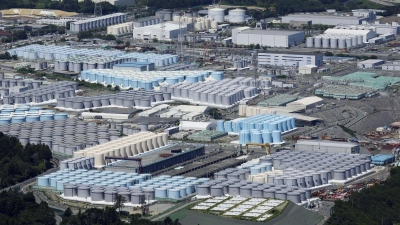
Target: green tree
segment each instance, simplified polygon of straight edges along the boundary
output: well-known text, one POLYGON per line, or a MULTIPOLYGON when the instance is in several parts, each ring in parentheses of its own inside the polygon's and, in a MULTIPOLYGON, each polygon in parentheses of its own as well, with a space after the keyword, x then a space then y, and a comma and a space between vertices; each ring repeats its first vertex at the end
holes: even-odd
POLYGON ((72 211, 69 206, 65 211, 64 213, 64 217, 69 217, 73 215, 72 211))
POLYGON ((121 40, 116 40, 116 44, 118 44, 119 45, 125 43, 121 40))
POLYGON ((255 47, 255 49, 260 49, 260 45, 258 44, 256 44, 255 47))
POLYGON ((114 208, 119 210, 119 212, 120 212, 123 206, 123 205, 126 201, 127 200, 123 197, 124 196, 118 195, 115 197, 114 208))
POLYGON ((154 38, 153 37, 152 42, 157 43, 158 41, 158 39, 156 38, 154 38))
POLYGON ((78 32, 77 36, 79 40, 91 38, 93 37, 93 32, 89 31, 80 31, 82 32, 78 32))
POLYGON ((126 41, 125 44, 126 47, 129 47, 131 45, 129 41, 126 41))

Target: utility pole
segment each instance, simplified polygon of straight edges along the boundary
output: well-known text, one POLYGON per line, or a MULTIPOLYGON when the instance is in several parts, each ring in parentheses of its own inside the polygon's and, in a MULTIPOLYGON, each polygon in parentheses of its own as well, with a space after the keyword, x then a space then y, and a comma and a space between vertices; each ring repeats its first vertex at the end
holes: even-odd
POLYGON ((101 0, 95 0, 94 16, 95 17, 103 16, 102 15, 102 11, 101 0))
POLYGON ((166 28, 165 21, 165 13, 166 12, 162 11, 161 18, 161 38, 160 42, 161 42, 160 46, 161 50, 160 48, 160 53, 163 54, 165 50, 165 39, 166 33, 165 26, 166 28))

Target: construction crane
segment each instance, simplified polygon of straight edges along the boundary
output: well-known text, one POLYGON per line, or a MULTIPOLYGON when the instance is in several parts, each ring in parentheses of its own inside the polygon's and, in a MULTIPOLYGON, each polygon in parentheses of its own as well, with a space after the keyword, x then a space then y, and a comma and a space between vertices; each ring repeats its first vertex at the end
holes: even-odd
POLYGON ((247 144, 246 142, 246 154, 248 154, 249 153, 248 146, 257 146, 264 147, 266 151, 266 155, 270 155, 270 144, 268 143, 260 144, 248 142, 247 144))
MULTIPOLYGON (((118 157, 106 156, 105 158, 106 164, 108 161, 106 160, 124 160, 135 161, 139 164, 138 165, 137 173, 140 173, 142 169, 142 158, 134 158, 122 157, 118 157)), ((107 163, 106 165, 108 165, 107 163)))

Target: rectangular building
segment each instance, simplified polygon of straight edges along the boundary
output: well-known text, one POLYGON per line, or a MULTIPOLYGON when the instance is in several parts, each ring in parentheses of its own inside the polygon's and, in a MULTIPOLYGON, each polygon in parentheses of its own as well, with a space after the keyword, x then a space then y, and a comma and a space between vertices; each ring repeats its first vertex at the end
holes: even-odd
POLYGON ((391 64, 383 64, 382 66, 382 70, 387 70, 396 71, 400 71, 400 64, 397 64, 393 63, 391 64))
POLYGON ((49 24, 57 26, 60 26, 69 27, 68 23, 73 21, 75 20, 65 19, 59 19, 61 20, 55 19, 41 19, 36 21, 36 24, 42 25, 43 24, 49 24))
POLYGON ((323 99, 315 96, 311 96, 313 97, 308 97, 301 99, 298 100, 287 104, 286 106, 288 107, 292 107, 299 108, 306 110, 314 108, 318 105, 320 105, 323 101, 323 99))
POLYGON ((322 140, 323 141, 317 140, 298 140, 296 144, 295 145, 295 151, 302 151, 310 153, 316 153, 320 152, 329 153, 338 153, 355 154, 359 154, 360 152, 360 148, 357 144, 349 142, 328 141, 322 140))
POLYGON ((384 60, 374 59, 370 59, 368 60, 362 61, 357 63, 357 67, 363 69, 370 69, 381 65, 385 63, 385 61, 384 60))
MULTIPOLYGON (((156 39, 161 40, 162 37, 161 32, 162 34, 161 24, 157 24, 155 25, 148 26, 144 27, 141 27, 133 29, 133 38, 139 40, 152 40, 156 38, 156 39)), ((181 32, 179 29, 179 23, 172 22, 168 22, 166 23, 165 24, 165 40, 169 40, 177 38, 180 33, 183 34, 181 35, 186 34, 187 30, 187 28, 186 24, 183 24, 181 28, 181 32)))
POLYGON ((361 16, 344 16, 328 14, 290 14, 282 17, 282 23, 290 23, 290 21, 312 21, 312 25, 313 24, 334 25, 335 26, 339 24, 361 24, 363 20, 364 21, 369 21, 369 18, 368 18, 361 16))
POLYGON ((270 51, 266 52, 262 52, 258 53, 258 66, 274 66, 293 67, 297 67, 301 66, 308 65, 322 66, 323 62, 323 53, 299 52, 277 51, 270 51))
POLYGON ((249 45, 251 44, 269 47, 289 47, 298 45, 304 42, 305 33, 301 31, 293 31, 271 30, 263 30, 251 29, 248 27, 244 27, 240 28, 236 28, 232 30, 232 43, 240 45, 249 45))

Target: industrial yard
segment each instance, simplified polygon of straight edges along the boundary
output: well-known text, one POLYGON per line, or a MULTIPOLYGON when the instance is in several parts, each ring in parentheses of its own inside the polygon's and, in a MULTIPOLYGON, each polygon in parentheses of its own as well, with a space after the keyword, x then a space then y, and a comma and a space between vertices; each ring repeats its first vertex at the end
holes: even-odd
POLYGON ((155 222, 178 219, 181 224, 323 224, 330 219, 337 200, 348 202, 356 192, 385 185, 392 169, 400 166, 400 120, 399 84, 400 59, 398 55, 400 27, 396 20, 382 24, 378 20, 393 18, 373 9, 355 9, 350 12, 333 11, 289 14, 274 18, 257 19, 251 8, 227 8, 216 3, 200 10, 177 10, 133 6, 123 1, 110 2, 111 6, 125 5, 116 12, 91 16, 54 10, 33 10, 30 16, 24 9, 2 10, 0 40, 0 132, 15 142, 14 152, 28 152, 27 160, 36 165, 35 172, 15 180, 0 178, 0 186, 33 193, 36 198, 47 203, 53 209, 64 211, 70 208, 74 214, 113 206, 124 221, 134 214, 141 213, 140 218, 155 222), (14 39, 14 34, 7 36, 9 31, 27 33, 26 39, 14 39), (34 153, 31 146, 47 148, 50 154, 34 153), (44 155, 49 158, 42 163, 36 160, 44 155), (20 26, 28 16, 30 21, 20 26))

